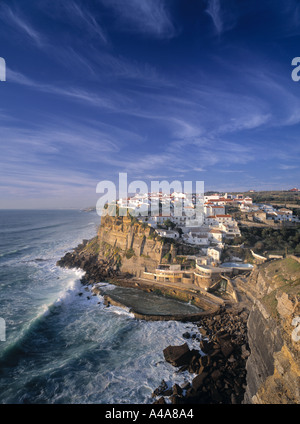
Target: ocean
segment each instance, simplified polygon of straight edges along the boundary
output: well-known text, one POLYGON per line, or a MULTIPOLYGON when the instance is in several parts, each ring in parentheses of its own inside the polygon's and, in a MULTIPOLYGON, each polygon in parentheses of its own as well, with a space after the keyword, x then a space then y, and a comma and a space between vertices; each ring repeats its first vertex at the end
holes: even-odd
MULTIPOLYGON (((193 378, 188 372, 178 373, 176 368, 164 361, 163 349, 171 344, 177 345, 187 342, 191 348, 199 346, 192 338, 187 340, 182 336, 186 332, 197 332, 197 327, 191 323, 168 321, 154 322, 138 320, 126 309, 112 306, 107 309, 101 295, 94 296, 79 282, 83 272, 79 270, 67 270, 56 266, 57 260, 84 240, 94 237, 101 219, 96 213, 73 210, 0 210, 0 317, 6 321, 5 341, 0 341, 0 404, 149 404, 153 402, 151 395, 163 378, 168 385, 181 384, 193 378)), ((111 290, 118 290, 104 281, 98 283, 111 290)))

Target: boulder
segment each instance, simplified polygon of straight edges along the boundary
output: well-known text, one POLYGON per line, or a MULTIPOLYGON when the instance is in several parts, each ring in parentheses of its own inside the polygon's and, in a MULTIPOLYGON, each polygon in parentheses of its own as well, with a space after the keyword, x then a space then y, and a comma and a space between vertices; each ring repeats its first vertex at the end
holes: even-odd
POLYGON ((182 345, 176 346, 172 346, 170 345, 166 348, 163 351, 164 356, 165 360, 175 366, 189 365, 190 361, 192 357, 193 353, 189 348, 186 342, 182 345))
POLYGON ((152 403, 155 404, 166 404, 164 397, 160 397, 159 399, 152 403))
POLYGON ((180 395, 178 396, 182 395, 183 390, 182 389, 179 385, 175 383, 172 389, 173 393, 173 395, 180 395))
POLYGON ((221 339, 220 340, 220 345, 221 351, 225 357, 229 357, 233 351, 233 349, 234 349, 232 344, 229 340, 221 339))
POLYGON ((203 385, 204 381, 208 374, 207 372, 202 372, 202 373, 196 376, 192 381, 192 388, 196 391, 198 391, 203 385))

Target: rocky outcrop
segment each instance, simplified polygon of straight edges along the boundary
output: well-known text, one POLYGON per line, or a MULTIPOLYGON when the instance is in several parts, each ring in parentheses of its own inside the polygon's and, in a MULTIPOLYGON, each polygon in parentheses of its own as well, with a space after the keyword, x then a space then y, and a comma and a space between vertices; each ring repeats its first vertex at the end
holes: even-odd
POLYGON ((248 325, 248 335, 251 354, 247 362, 247 386, 245 394, 244 403, 274 404, 300 404, 300 352, 299 339, 297 335, 297 326, 300 322, 300 298, 299 294, 300 284, 300 264, 290 257, 265 264, 259 268, 249 281, 252 293, 256 293, 256 299, 249 316, 248 325))
MULTIPOLYGON (((159 398, 153 403, 166 403, 166 396, 173 404, 233 404, 242 402, 246 386, 246 360, 250 354, 247 341, 247 324, 248 312, 236 309, 230 312, 223 310, 218 315, 202 318, 199 328, 199 349, 189 349, 187 343, 179 346, 169 346, 164 349, 163 353, 166 361, 177 367, 179 372, 188 370, 191 374, 191 381, 178 388, 176 384, 170 387, 163 380, 158 388, 154 390, 152 397, 159 398)), ((189 338, 195 336, 185 332, 184 337, 189 338)))
POLYGON ((155 392, 153 396, 158 398, 154 403, 164 403, 167 395, 172 403, 233 403, 256 404, 300 404, 300 269, 299 262, 290 257, 256 266, 249 279, 244 281, 243 291, 249 294, 248 298, 252 305, 249 312, 248 307, 242 312, 229 313, 225 311, 203 319, 199 330, 204 338, 200 342, 200 350, 207 355, 184 352, 186 358, 193 357, 180 367, 179 371, 187 370, 196 375, 189 384, 180 388, 184 391, 179 395, 169 388, 155 392))
MULTIPOLYGON (((245 328, 245 318, 240 314, 225 314, 214 311, 214 315, 201 318, 201 332, 206 331, 209 341, 203 342, 200 348, 210 360, 206 364, 203 356, 193 352, 189 362, 181 367, 197 374, 196 380, 191 382, 189 387, 183 388, 185 395, 177 388, 172 391, 172 402, 227 403, 258 403, 266 404, 283 403, 300 404, 300 360, 300 264, 297 258, 289 257, 255 266, 249 278, 235 281, 235 287, 245 298, 245 305, 252 305, 247 325, 248 339, 245 328)), ((103 217, 97 236, 90 241, 86 241, 72 252, 66 254, 57 264, 61 266, 82 268, 86 273, 83 282, 91 284, 116 277, 121 278, 123 285, 127 275, 141 277, 144 271, 153 271, 161 263, 175 263, 179 255, 197 254, 198 248, 160 238, 150 226, 143 225, 132 217, 103 217)), ((163 394, 157 402, 163 403, 163 394)), ((182 291, 179 296, 185 296, 186 292, 182 291)), ((171 286, 168 290, 176 291, 171 286)))
POLYGON ((57 263, 58 266, 69 268, 77 268, 85 271, 85 275, 81 279, 82 283, 91 284, 111 278, 117 275, 117 268, 113 260, 107 260, 100 258, 97 253, 98 238, 95 238, 90 241, 86 240, 81 244, 79 245, 71 252, 66 253, 57 263))
POLYGON ((145 271, 154 271, 160 263, 171 263, 176 262, 177 255, 185 255, 199 253, 199 248, 190 246, 170 240, 159 237, 152 227, 145 224, 141 224, 136 218, 130 217, 112 217, 108 215, 102 217, 98 233, 98 253, 100 257, 112 260, 121 272, 133 274, 134 276, 141 277, 145 271))

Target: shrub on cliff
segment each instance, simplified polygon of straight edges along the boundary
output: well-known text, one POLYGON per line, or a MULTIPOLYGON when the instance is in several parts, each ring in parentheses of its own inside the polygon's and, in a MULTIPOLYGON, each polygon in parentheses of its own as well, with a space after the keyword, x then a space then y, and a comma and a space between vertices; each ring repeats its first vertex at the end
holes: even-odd
POLYGON ((126 258, 129 259, 133 256, 135 256, 135 252, 134 249, 131 248, 127 250, 125 254, 126 258))

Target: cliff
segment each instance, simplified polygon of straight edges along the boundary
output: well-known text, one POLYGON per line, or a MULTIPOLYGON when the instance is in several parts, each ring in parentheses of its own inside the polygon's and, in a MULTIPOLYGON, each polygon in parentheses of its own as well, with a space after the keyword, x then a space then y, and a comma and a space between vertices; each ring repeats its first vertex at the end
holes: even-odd
POLYGON ((144 271, 154 271, 160 263, 175 263, 180 260, 177 256, 199 253, 199 248, 193 247, 178 243, 172 240, 160 238, 154 230, 154 229, 145 224, 141 224, 138 220, 132 217, 112 217, 108 215, 101 218, 101 223, 98 233, 98 253, 101 258, 105 258, 114 264, 114 265, 121 273, 129 273, 137 277, 141 277, 144 271))
MULTIPOLYGON (((300 369, 299 365, 300 351, 300 264, 298 258, 290 256, 285 258, 255 266, 249 278, 237 277, 234 281, 241 303, 251 309, 247 324, 248 339, 250 354, 246 362, 247 377, 245 387, 244 403, 269 404, 300 404, 300 369)), ((97 237, 78 246, 73 253, 68 253, 57 264, 69 267, 80 267, 86 271, 85 282, 90 284, 119 276, 122 280, 122 284, 126 284, 126 275, 141 277, 144 271, 154 271, 160 263, 180 263, 184 260, 181 255, 192 255, 198 252, 200 248, 188 246, 168 239, 160 238, 152 228, 130 217, 114 217, 106 216, 102 218, 97 237)), ((140 285, 128 278, 128 284, 140 285)), ((195 296, 193 291, 190 295, 195 296)))
POLYGON ((251 353, 246 365, 247 373, 247 386, 243 403, 266 404, 300 404, 300 369, 299 365, 300 351, 299 341, 300 331, 299 325, 300 321, 300 265, 297 258, 288 257, 281 260, 277 260, 260 266, 253 272, 248 282, 248 291, 254 300, 248 321, 248 340, 251 353))

